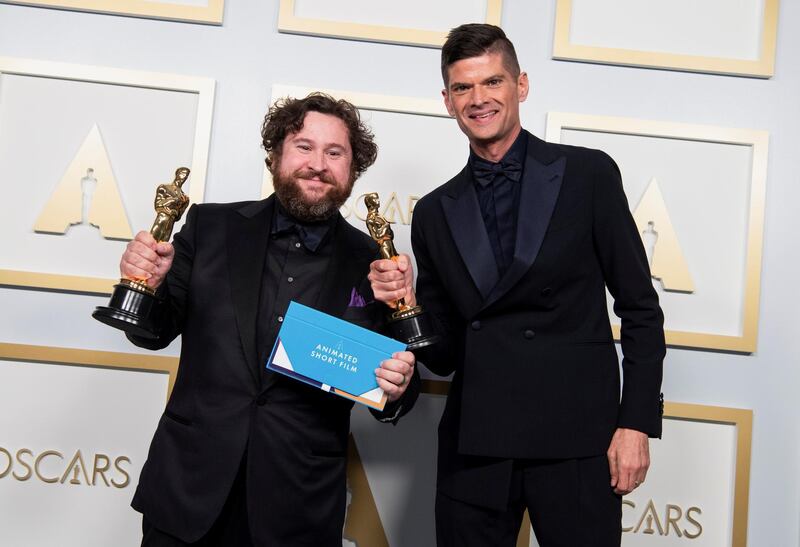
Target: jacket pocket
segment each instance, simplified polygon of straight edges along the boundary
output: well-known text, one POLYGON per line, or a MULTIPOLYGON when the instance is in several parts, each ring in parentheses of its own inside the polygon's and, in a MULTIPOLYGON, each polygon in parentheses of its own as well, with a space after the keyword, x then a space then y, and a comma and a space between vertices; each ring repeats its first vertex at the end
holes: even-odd
POLYGON ((164 416, 180 424, 187 426, 191 426, 193 422, 189 419, 174 413, 167 409, 164 410, 164 416))
POLYGON ((580 340, 572 342, 568 345, 581 346, 585 346, 608 345, 613 345, 614 341, 611 339, 589 339, 585 340, 580 340))
POLYGON ((367 328, 371 328, 375 326, 376 320, 374 309, 372 306, 366 306, 362 307, 348 307, 340 318, 353 324, 367 328))
POLYGON ((311 453, 313 457, 326 458, 343 458, 347 455, 345 450, 326 450, 312 449, 311 453))

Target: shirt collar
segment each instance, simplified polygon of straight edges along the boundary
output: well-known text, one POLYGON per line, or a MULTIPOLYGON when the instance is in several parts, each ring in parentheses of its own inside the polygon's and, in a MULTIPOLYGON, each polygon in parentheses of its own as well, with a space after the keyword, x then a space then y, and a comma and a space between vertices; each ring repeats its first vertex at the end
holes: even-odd
POLYGON ((296 233, 305 247, 312 252, 316 252, 322 244, 336 222, 338 215, 334 215, 328 219, 316 222, 307 222, 301 221, 292 216, 276 198, 276 205, 271 230, 271 235, 279 235, 289 233, 296 233))
POLYGON ((509 149, 498 162, 491 162, 478 156, 470 146, 469 164, 472 167, 476 161, 482 161, 491 164, 507 162, 516 162, 524 166, 525 161, 525 157, 527 153, 527 132, 522 128, 509 149))

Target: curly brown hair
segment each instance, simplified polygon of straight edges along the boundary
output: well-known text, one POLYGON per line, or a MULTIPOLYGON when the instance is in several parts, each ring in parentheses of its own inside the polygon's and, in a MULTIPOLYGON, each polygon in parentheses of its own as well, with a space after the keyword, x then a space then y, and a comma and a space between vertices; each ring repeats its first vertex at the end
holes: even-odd
POLYGON ((353 155, 351 166, 351 176, 353 182, 376 161, 378 149, 371 131, 361 120, 359 111, 355 106, 344 100, 337 100, 325 93, 315 92, 302 99, 290 98, 282 98, 275 102, 266 114, 261 128, 262 144, 267 153, 265 162, 271 172, 276 163, 275 158, 280 156, 286 135, 300 131, 303 127, 306 114, 312 111, 335 116, 342 120, 347 128, 353 155))

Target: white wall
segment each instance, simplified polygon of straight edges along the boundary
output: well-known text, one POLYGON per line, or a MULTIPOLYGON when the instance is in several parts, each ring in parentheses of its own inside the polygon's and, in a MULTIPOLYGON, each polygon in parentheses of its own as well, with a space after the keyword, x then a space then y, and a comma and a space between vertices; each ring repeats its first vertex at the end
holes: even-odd
MULTIPOLYGON (((800 388, 798 308, 797 205, 800 201, 800 58, 800 4, 787 0, 781 4, 775 77, 768 80, 551 61, 555 1, 505 0, 502 25, 516 45, 522 66, 529 73, 533 91, 522 109, 524 127, 542 136, 547 111, 574 112, 769 130, 770 144, 758 351, 752 356, 671 348, 666 361, 664 387, 667 400, 754 409, 749 516, 750 545, 799 545, 800 487, 798 461, 799 428, 796 391, 800 388)), ((227 0, 224 25, 219 27, 6 5, 0 3, 0 56, 7 56, 202 76, 218 81, 205 201, 232 201, 259 198, 263 166, 258 131, 274 83, 426 98, 440 97, 439 50, 283 34, 277 32, 278 1, 227 0)), ((89 311, 106 299, 0 287, 0 342, 137 352, 121 336, 91 319, 89 311)), ((421 545, 419 537, 407 530, 412 525, 430 533, 430 515, 420 514, 433 500, 409 501, 408 492, 430 492, 431 447, 420 441, 410 452, 422 453, 418 474, 399 458, 388 463, 369 459, 367 452, 386 457, 373 440, 393 432, 370 433, 372 426, 357 418, 353 424, 363 430, 367 470, 391 545, 421 545)), ((420 414, 422 438, 429 439, 440 405, 432 400, 420 414)), ((421 149, 416 160, 436 161, 435 152, 421 149)), ((413 438, 405 425, 402 438, 413 438)), ((25 181, 0 181, 2 186, 25 181)), ((176 354, 175 344, 166 353, 176 354)))

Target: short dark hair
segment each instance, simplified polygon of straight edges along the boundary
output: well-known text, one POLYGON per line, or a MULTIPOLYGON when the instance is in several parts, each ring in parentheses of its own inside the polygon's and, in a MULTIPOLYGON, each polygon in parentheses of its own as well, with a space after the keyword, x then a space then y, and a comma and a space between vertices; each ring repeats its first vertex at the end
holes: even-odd
POLYGON ((353 155, 351 166, 351 176, 354 181, 377 159, 377 148, 373 134, 361 120, 358 108, 344 100, 337 100, 326 94, 319 92, 313 92, 303 99, 289 98, 281 98, 273 104, 265 116, 261 130, 262 144, 267 154, 265 162, 272 171, 276 155, 280 156, 286 135, 300 131, 303 127, 306 114, 311 111, 335 116, 342 120, 347 128, 353 155))
POLYGON ((520 76, 520 68, 514 46, 502 29, 494 25, 486 24, 471 23, 460 25, 449 32, 441 53, 441 72, 446 87, 449 83, 448 70, 451 65, 461 60, 481 56, 485 54, 500 53, 505 67, 514 77, 520 76))

